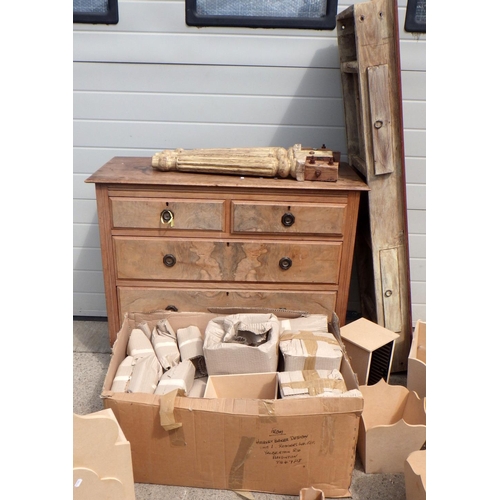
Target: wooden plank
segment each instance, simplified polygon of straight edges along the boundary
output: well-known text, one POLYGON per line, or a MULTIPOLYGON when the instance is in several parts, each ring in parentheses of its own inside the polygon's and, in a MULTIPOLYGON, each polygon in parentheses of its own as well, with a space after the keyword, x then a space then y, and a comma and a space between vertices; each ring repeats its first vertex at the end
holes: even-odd
POLYGON ((349 162, 365 176, 370 192, 361 199, 356 246, 356 257, 358 281, 363 316, 401 335, 395 345, 392 371, 406 370, 412 331, 409 266, 409 250, 404 162, 401 87, 400 83, 399 44, 397 17, 394 0, 373 0, 355 4, 346 15, 339 16, 337 25, 340 61, 356 61, 359 69, 358 74, 342 73, 346 120, 349 162))
POLYGON ((399 262, 399 248, 385 249, 380 251, 380 265, 382 280, 382 289, 384 320, 384 324, 386 328, 394 332, 401 332, 403 327, 402 322, 399 274, 400 265, 399 262))
POLYGON ((394 172, 395 168, 393 150, 393 138, 394 134, 393 125, 391 121, 391 101, 389 91, 389 72, 388 65, 384 64, 383 65, 368 67, 367 70, 369 97, 370 114, 372 129, 373 156, 374 170, 375 175, 380 175, 394 172))

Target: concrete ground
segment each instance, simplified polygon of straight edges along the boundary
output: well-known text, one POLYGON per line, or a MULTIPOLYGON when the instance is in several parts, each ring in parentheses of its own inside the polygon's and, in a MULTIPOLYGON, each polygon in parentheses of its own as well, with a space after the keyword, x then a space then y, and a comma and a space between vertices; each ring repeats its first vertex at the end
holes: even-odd
MULTIPOLYGON (((106 321, 85 321, 75 320, 73 326, 73 412, 80 415, 85 415, 104 409, 99 397, 111 354, 109 343, 106 321)), ((353 500, 406 500, 404 474, 365 474, 358 456, 357 458, 351 484, 351 492, 353 500)), ((224 490, 210 490, 199 488, 145 484, 135 483, 136 500, 208 500, 212 499, 223 500, 235 500, 243 498, 234 491, 224 490)), ((257 500, 297 500, 299 496, 275 495, 266 493, 252 492, 253 498, 257 500)), ((406 385, 406 374, 391 374, 390 384, 406 385)))

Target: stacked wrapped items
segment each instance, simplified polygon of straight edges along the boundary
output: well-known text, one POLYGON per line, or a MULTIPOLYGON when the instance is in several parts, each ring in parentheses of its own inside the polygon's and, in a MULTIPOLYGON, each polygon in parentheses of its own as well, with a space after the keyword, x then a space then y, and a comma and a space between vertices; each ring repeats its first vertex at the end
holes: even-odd
POLYGON ((139 392, 152 393, 156 390, 158 382, 163 373, 162 367, 157 357, 152 344, 143 330, 139 328, 136 328, 131 331, 127 347, 127 355, 119 366, 115 375, 111 389, 116 392, 127 392, 134 393, 139 392))
POLYGON ((167 393, 173 390, 180 389, 184 392, 185 395, 191 391, 195 377, 195 365, 188 359, 181 362, 164 373, 159 382, 154 393, 162 395, 167 393))
POLYGON ((222 375, 248 373, 261 373, 277 371, 278 357, 278 346, 280 330, 280 322, 274 314, 236 314, 215 318, 209 321, 206 328, 203 349, 208 375, 222 375))
POLYGON ((156 325, 151 333, 151 342, 158 359, 164 370, 168 370, 180 362, 180 352, 178 347, 176 334, 167 319, 161 319, 156 325))
POLYGON ((338 342, 331 333, 319 331, 311 331, 303 330, 295 332, 284 330, 280 336, 279 347, 284 359, 284 371, 311 370, 325 370, 340 369, 343 354, 338 342))
POLYGON ((195 378, 199 378, 206 377, 207 373, 206 365, 203 350, 203 340, 201 332, 197 326, 190 326, 183 328, 179 328, 177 331, 177 342, 180 352, 181 361, 190 360, 195 365, 196 369, 195 378))
POLYGON ((337 368, 332 370, 306 370, 298 371, 278 372, 278 379, 280 394, 282 398, 302 397, 312 397, 316 396, 325 397, 362 397, 361 391, 354 389, 348 391, 342 375, 337 368))

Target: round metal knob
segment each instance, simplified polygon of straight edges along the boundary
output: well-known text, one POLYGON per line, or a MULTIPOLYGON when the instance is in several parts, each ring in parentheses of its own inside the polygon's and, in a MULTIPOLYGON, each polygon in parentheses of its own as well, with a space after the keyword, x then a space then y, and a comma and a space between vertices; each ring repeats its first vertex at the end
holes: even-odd
POLYGON ((287 257, 284 257, 280 259, 279 263, 279 267, 284 270, 288 270, 292 265, 292 261, 291 259, 287 257))
POLYGON ((172 211, 167 209, 164 209, 161 213, 160 218, 162 223, 169 224, 173 220, 174 216, 174 215, 172 211))
POLYGON ((384 294, 386 298, 387 297, 391 297, 393 292, 391 291, 393 290, 386 290, 384 294))
POLYGON ((178 312, 178 308, 174 305, 168 305, 165 309, 165 310, 170 311, 178 312))
POLYGON ((293 225, 295 221, 295 217, 292 213, 288 212, 287 212, 282 216, 281 221, 284 227, 289 227, 293 225))
POLYGON ((176 261, 176 260, 175 256, 171 254, 168 254, 163 257, 163 262, 166 267, 172 267, 175 265, 176 261))

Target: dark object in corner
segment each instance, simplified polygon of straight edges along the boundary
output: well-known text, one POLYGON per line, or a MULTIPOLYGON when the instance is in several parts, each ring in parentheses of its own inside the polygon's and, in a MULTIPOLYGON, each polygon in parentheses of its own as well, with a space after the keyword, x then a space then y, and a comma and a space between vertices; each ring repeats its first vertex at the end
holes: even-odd
POLYGON ((408 0, 404 27, 405 31, 409 32, 422 33, 426 33, 426 0, 408 0))

